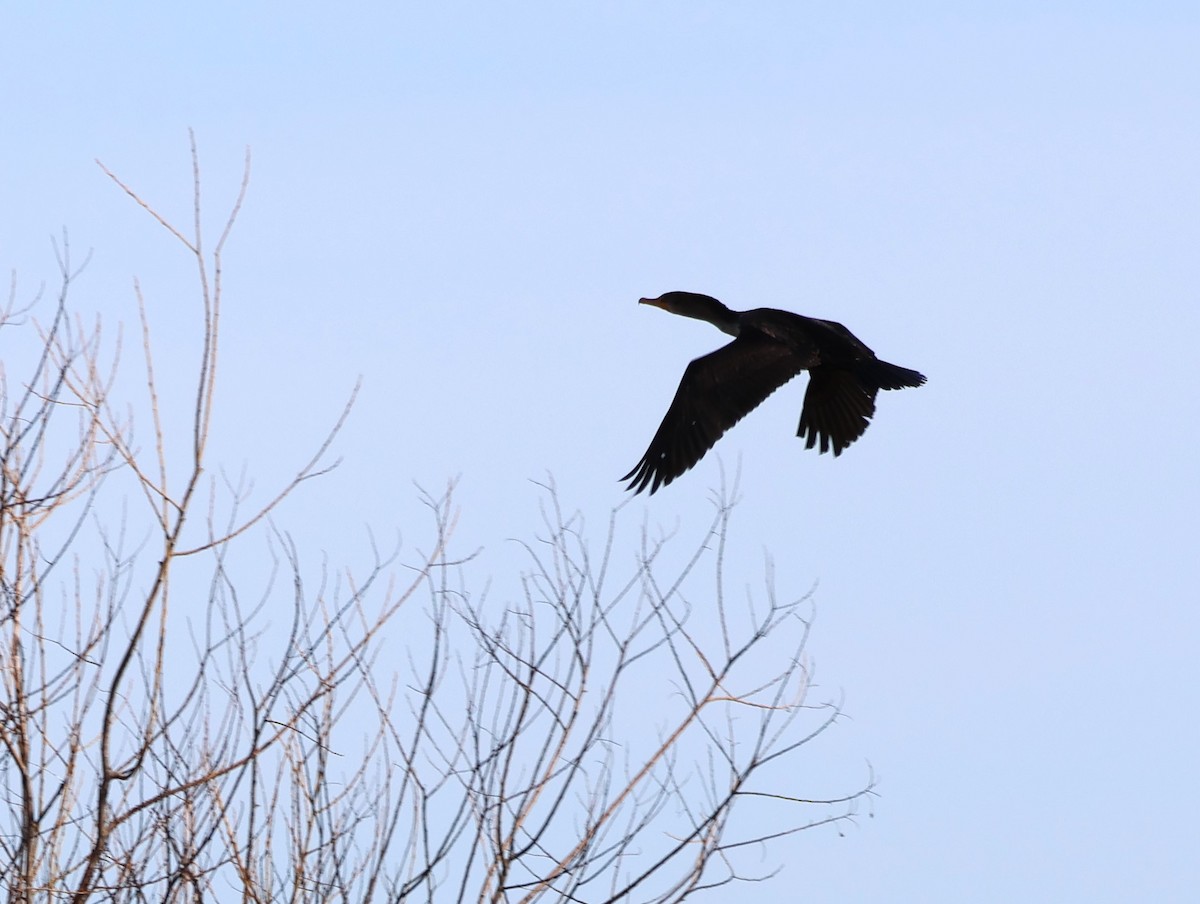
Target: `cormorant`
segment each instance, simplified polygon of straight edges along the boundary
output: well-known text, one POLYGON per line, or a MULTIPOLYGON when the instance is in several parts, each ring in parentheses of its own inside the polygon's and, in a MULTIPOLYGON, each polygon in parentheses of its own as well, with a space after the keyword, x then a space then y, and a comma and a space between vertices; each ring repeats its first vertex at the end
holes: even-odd
POLYGON ((918 372, 878 360, 874 353, 841 324, 766 307, 737 313, 709 295, 672 290, 656 298, 641 298, 639 303, 708 322, 736 338, 718 350, 692 361, 686 368, 675 397, 641 461, 623 479, 636 494, 648 487, 651 494, 692 468, 727 430, 766 399, 771 393, 806 369, 811 373, 797 433, 810 449, 819 442, 821 454, 832 448, 835 457, 864 433, 874 412, 877 391, 921 386, 927 379, 918 372))

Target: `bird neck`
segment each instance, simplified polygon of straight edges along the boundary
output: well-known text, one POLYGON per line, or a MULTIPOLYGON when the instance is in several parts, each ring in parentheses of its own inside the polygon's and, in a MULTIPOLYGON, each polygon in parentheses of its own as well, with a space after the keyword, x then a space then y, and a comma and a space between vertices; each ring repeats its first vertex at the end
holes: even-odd
POLYGON ((736 337, 739 333, 740 321, 740 313, 731 310, 717 299, 706 296, 700 296, 692 309, 681 313, 711 323, 723 332, 736 337))
POLYGON ((740 330, 740 321, 736 313, 726 309, 725 313, 729 316, 719 321, 712 321, 721 331, 735 337, 739 336, 740 330))

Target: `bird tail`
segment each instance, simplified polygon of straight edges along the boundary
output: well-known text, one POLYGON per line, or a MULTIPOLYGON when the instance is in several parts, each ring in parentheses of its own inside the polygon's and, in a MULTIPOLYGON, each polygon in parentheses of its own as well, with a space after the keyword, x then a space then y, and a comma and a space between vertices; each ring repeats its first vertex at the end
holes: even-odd
POLYGON ((926 377, 917 371, 905 368, 876 359, 868 362, 858 370, 858 376, 866 384, 877 389, 888 390, 894 390, 909 387, 918 387, 926 382, 926 377))

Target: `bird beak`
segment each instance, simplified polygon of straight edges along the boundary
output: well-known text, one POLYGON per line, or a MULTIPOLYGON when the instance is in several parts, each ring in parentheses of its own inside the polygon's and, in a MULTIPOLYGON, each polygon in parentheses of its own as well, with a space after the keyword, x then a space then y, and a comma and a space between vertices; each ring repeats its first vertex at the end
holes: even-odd
POLYGON ((644 304, 662 308, 661 302, 659 298, 646 298, 644 297, 639 299, 639 304, 644 304))

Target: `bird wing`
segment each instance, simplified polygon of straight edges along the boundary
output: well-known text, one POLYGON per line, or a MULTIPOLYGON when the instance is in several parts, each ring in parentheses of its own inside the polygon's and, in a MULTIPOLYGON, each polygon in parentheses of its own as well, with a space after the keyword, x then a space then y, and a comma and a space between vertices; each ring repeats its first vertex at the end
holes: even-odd
POLYGON ((670 406, 642 459, 622 480, 630 481, 629 488, 639 493, 648 487, 651 494, 692 468, 723 434, 776 390, 811 363, 793 347, 773 340, 756 331, 743 333, 731 343, 689 363, 670 406))
POLYGON ((865 385, 853 371, 824 365, 812 368, 797 435, 802 438, 807 437, 805 448, 812 449, 819 439, 821 453, 829 451, 831 444, 835 457, 864 433, 874 412, 877 387, 865 385))
POLYGON ((879 390, 918 386, 925 382, 925 377, 918 372, 880 361, 869 348, 839 322, 811 319, 814 331, 811 335, 819 350, 820 363, 812 367, 797 435, 806 439, 806 449, 812 449, 819 441, 821 454, 832 449, 835 457, 863 434, 875 412, 875 401, 879 390))

